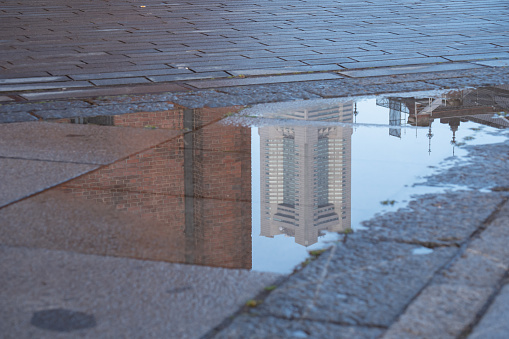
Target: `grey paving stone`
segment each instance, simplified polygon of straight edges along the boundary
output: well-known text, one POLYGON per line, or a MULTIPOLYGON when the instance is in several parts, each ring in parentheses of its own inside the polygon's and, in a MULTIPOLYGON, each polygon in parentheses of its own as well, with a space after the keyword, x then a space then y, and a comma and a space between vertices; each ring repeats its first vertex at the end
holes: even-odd
POLYGON ((267 339, 284 338, 300 338, 317 339, 335 337, 333 338, 344 339, 356 338, 363 339, 374 339, 379 337, 384 332, 381 329, 373 328, 350 326, 342 326, 330 323, 315 322, 303 320, 299 321, 291 321, 284 319, 272 317, 257 317, 245 315, 236 318, 233 323, 213 337, 218 339, 235 338, 267 339))
MULTIPOLYGON (((0 316, 2 320, 2 336, 9 338, 52 338, 66 336, 102 338, 112 337, 199 338, 220 323, 266 286, 273 283, 278 275, 240 270, 215 268, 79 254, 67 252, 0 246, 1 261, 0 266, 1 301, 0 316), (56 309, 66 310, 75 314, 81 313, 95 318, 95 326, 87 326, 83 329, 60 333, 41 328, 39 320, 33 325, 34 316, 43 312, 56 309)), ((49 325, 51 321, 47 319, 42 323, 49 325)), ((64 328, 70 328, 68 322, 64 328)))
POLYGON ((69 80, 69 78, 64 76, 48 76, 46 77, 39 77, 17 78, 4 78, 0 79, 0 85, 5 84, 15 84, 34 83, 52 82, 55 81, 64 81, 69 80))
POLYGON ((478 325, 474 329, 472 333, 467 337, 470 339, 483 339, 487 338, 492 339, 506 339, 509 332, 509 285, 505 285, 497 296, 495 300, 486 313, 478 325))
POLYGON ((335 65, 317 65, 313 66, 300 66, 277 68, 269 68, 249 69, 229 71, 232 75, 236 76, 243 75, 255 76, 260 75, 268 75, 287 74, 301 72, 312 72, 329 71, 333 71, 342 69, 342 67, 335 65))
POLYGON ((439 57, 424 57, 420 58, 403 59, 389 60, 368 61, 358 62, 343 62, 338 64, 343 67, 349 69, 356 69, 378 67, 396 66, 409 65, 416 65, 429 64, 448 61, 446 59, 439 57))
POLYGON ((90 82, 84 81, 69 81, 65 82, 50 82, 46 83, 14 84, 0 85, 0 92, 30 91, 36 90, 59 89, 81 87, 89 87, 94 86, 90 82))
POLYGON ((341 77, 339 75, 326 73, 318 73, 314 74, 290 75, 283 76, 263 77, 255 78, 233 79, 218 80, 196 81, 188 81, 187 84, 197 88, 214 88, 225 87, 242 86, 258 84, 265 84, 278 83, 293 82, 312 81, 319 80, 336 79, 341 77))
POLYGON ((136 84, 149 83, 151 82, 147 79, 143 77, 134 77, 130 78, 128 77, 122 78, 110 79, 90 80, 90 82, 97 86, 114 85, 125 85, 136 84))
POLYGON ((144 93, 176 92, 187 92, 189 89, 176 84, 159 84, 155 85, 152 84, 148 85, 137 85, 120 87, 102 88, 94 88, 74 90, 38 92, 26 93, 21 94, 22 97, 29 100, 40 100, 63 99, 86 97, 106 96, 117 95, 139 94, 144 93))
POLYGON ((473 287, 465 285, 451 284, 436 284, 426 288, 412 304, 411 303, 403 315, 389 329, 382 338, 386 339, 393 338, 457 338, 470 323, 474 321, 477 314, 482 308, 494 290, 486 287, 473 287))
POLYGON ((39 120, 34 116, 24 112, 1 112, 0 115, 0 124, 6 123, 19 122, 34 121, 39 120))
POLYGON ((0 102, 8 102, 13 101, 15 100, 7 96, 1 96, 0 94, 0 102))
POLYGON ((497 60, 493 60, 481 61, 473 62, 476 64, 493 67, 508 67, 509 65, 509 59, 499 59, 497 60))
POLYGON ((439 195, 423 195, 412 201, 405 208, 379 216, 361 223, 370 229, 373 238, 426 245, 427 246, 458 245, 466 241, 496 209, 498 205, 504 201, 504 197, 500 194, 484 193, 473 191, 454 191, 439 195), (455 218, 451 218, 449 211, 456 211, 455 218))
POLYGON ((29 160, 4 158, 0 157, 0 171, 2 174, 2 180, 0 183, 0 207, 17 200, 69 180, 99 167, 95 165, 76 164, 45 161, 35 161, 29 160))
POLYGON ((340 244, 332 251, 324 253, 317 261, 312 263, 270 294, 263 304, 255 309, 253 313, 265 316, 274 316, 295 320, 302 319, 351 325, 382 326, 389 326, 418 292, 422 289, 440 267, 450 260, 457 250, 456 248, 440 248, 427 255, 413 255, 411 251, 421 246, 384 242, 372 242, 360 236, 348 238, 345 244, 340 244))
POLYGON ((463 63, 449 63, 445 64, 440 64, 422 65, 394 67, 381 68, 362 70, 342 71, 337 73, 347 76, 356 78, 360 77, 364 77, 383 76, 401 74, 415 73, 428 72, 437 72, 442 71, 457 70, 472 69, 482 67, 482 66, 473 64, 463 63))
POLYGON ((227 73, 222 71, 215 72, 210 72, 196 73, 184 74, 170 75, 150 76, 147 78, 154 82, 175 81, 181 81, 199 79, 221 78, 225 78, 231 76, 227 73))

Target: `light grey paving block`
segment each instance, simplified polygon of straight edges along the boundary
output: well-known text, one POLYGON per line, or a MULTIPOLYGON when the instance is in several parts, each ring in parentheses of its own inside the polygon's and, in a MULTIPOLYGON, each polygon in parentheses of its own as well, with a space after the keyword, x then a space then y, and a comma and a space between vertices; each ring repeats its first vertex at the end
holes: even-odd
POLYGON ((145 78, 141 77, 121 77, 123 78, 109 79, 90 80, 93 84, 97 86, 114 85, 124 85, 135 84, 150 83, 150 81, 145 78))
POLYGON ((123 128, 112 126, 103 126, 57 123, 52 123, 36 121, 23 123, 0 124, 0 156, 27 159, 69 162, 91 164, 106 164, 140 151, 177 136, 179 132, 167 130, 158 130, 123 128))
POLYGON ((256 76, 263 75, 267 75, 288 74, 302 72, 311 72, 332 71, 344 69, 337 65, 332 64, 330 65, 302 66, 293 67, 273 68, 259 68, 229 71, 232 75, 236 76, 243 75, 256 76))
POLYGON ((23 93, 19 95, 29 100, 46 100, 67 98, 93 97, 98 96, 121 95, 169 92, 186 92, 190 90, 175 84, 150 84, 144 85, 140 85, 124 86, 120 87, 98 88, 85 88, 76 90, 52 91, 45 91, 29 93, 23 93))
POLYGON ((360 77, 367 77, 382 76, 402 74, 415 73, 430 72, 449 71, 469 69, 473 69, 483 67, 480 65, 465 63, 448 63, 446 64, 418 65, 412 66, 402 66, 388 67, 372 69, 361 70, 343 71, 339 72, 339 74, 355 78, 360 77))
POLYGON ((491 60, 474 62, 476 64, 493 67, 508 67, 509 65, 509 59, 499 59, 495 60, 491 60))
POLYGON ((406 208, 396 212, 390 212, 361 223, 371 229, 373 238, 382 240, 403 241, 401 242, 441 245, 461 244, 482 225, 485 220, 494 212, 499 204, 503 202, 504 198, 498 194, 482 193, 475 191, 456 191, 438 195, 423 195, 408 204, 406 208), (452 210, 461 211, 452 218, 448 212, 452 210))
POLYGON ((0 92, 30 91, 34 90, 57 89, 71 88, 80 87, 91 87, 93 86, 90 82, 86 81, 67 81, 65 82, 58 82, 38 83, 12 84, 0 85, 0 92))
POLYGON ((321 255, 317 261, 313 262, 274 291, 270 295, 261 306, 257 307, 254 313, 265 316, 275 316, 287 319, 302 319, 362 326, 389 326, 418 292, 423 288, 441 266, 448 262, 456 252, 457 248, 440 248, 427 255, 414 255, 412 251, 420 246, 397 243, 383 242, 376 243, 366 239, 360 234, 348 239, 345 244, 338 244, 336 248, 321 255))
POLYGON ((194 81, 188 81, 187 84, 197 88, 211 88, 226 87, 250 85, 261 84, 267 84, 291 82, 296 82, 320 80, 338 79, 342 77, 336 74, 322 73, 316 73, 314 74, 290 75, 282 76, 260 77, 253 78, 235 79, 216 80, 194 81))
POLYGON ((448 60, 440 57, 424 57, 422 58, 403 59, 391 60, 368 61, 360 62, 346 62, 339 64, 345 68, 352 69, 368 68, 383 67, 392 66, 415 65, 429 64, 433 63, 444 62, 448 60))
POLYGON ((21 122, 35 121, 38 120, 36 117, 28 113, 24 112, 11 112, 7 113, 0 113, 0 124, 6 123, 21 122))
POLYGON ((221 78, 225 78, 229 76, 229 74, 225 72, 221 71, 216 72, 210 72, 196 73, 184 74, 166 75, 148 76, 148 80, 149 79, 154 82, 175 81, 189 80, 200 79, 221 78))
POLYGON ((8 102, 13 101, 15 100, 7 96, 4 96, 0 95, 0 102, 8 102))
POLYGON ((61 183, 94 169, 98 167, 94 165, 77 164, 45 161, 37 161, 18 159, 0 158, 0 171, 2 178, 0 182, 0 207, 4 205, 61 183))
POLYGON ((450 284, 435 284, 427 287, 410 305, 405 312, 389 329, 382 338, 386 339, 421 338, 457 338, 462 332, 474 319, 494 290, 486 287, 473 287, 464 285, 450 284))
POLYGON ((479 323, 468 337, 470 339, 506 339, 509 334, 509 285, 505 285, 497 296, 493 303, 488 310, 479 323))
POLYGON ((281 338, 295 338, 318 339, 327 338, 348 339, 352 338, 361 339, 373 339, 377 338, 383 333, 383 329, 352 326, 342 326, 331 323, 316 322, 304 320, 300 320, 292 321, 284 319, 272 317, 258 317, 247 315, 243 315, 238 317, 224 330, 218 333, 214 338, 221 339, 225 339, 229 338, 233 339, 242 338, 256 339, 281 338))
POLYGON ((251 272, 246 270, 237 270, 205 267, 71 253, 67 252, 0 246, 0 286, 0 321, 3 338, 62 338, 75 337, 98 338, 199 338, 236 311, 249 299, 254 297, 264 286, 271 285, 278 276, 273 274, 251 272), (60 331, 56 319, 47 318, 37 321, 37 315, 48 313, 59 310, 91 319, 84 328, 66 332, 73 325, 70 318, 60 320, 60 331), (55 329, 49 331, 43 327, 55 329))
POLYGON ((46 77, 39 77, 17 78, 8 78, 0 79, 0 84, 15 84, 34 83, 50 82, 55 81, 64 81, 69 80, 69 78, 64 76, 50 76, 46 77))

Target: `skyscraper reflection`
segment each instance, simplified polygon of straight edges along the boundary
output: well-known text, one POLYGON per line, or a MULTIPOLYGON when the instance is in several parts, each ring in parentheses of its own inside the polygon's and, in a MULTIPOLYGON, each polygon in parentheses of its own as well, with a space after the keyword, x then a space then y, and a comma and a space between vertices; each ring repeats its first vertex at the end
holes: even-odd
MULTIPOLYGON (((304 125, 287 123, 288 125, 260 127, 261 171, 260 179, 261 185, 261 236, 273 237, 280 234, 294 237, 296 243, 306 246, 314 244, 325 231, 342 231, 351 228, 350 210, 351 206, 351 127, 304 125)), ((353 123, 353 102, 349 101, 329 107, 314 107, 283 113, 277 117, 301 121, 312 121, 353 123)))

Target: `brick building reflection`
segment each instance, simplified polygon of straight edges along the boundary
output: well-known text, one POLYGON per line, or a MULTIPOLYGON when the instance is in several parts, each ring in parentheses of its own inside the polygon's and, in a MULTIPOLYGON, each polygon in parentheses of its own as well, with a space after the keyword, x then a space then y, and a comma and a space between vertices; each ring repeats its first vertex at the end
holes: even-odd
MULTIPOLYGON (((351 227, 350 213, 351 205, 351 127, 299 125, 289 126, 265 126, 259 128, 261 153, 260 174, 261 191, 261 236, 273 237, 282 233, 294 238, 296 243, 306 246, 314 244, 325 231, 342 231, 351 227)), ((306 121, 339 122, 351 123, 353 116, 353 102, 347 102, 330 107, 311 107, 280 114, 278 118, 306 121)))
POLYGON ((232 108, 206 109, 197 110, 179 109, 161 112, 127 114, 118 116, 70 119, 70 123, 90 123, 128 128, 153 128, 186 131, 161 144, 78 178, 62 186, 63 191, 91 202, 109 206, 119 213, 128 213, 135 222, 136 226, 129 226, 113 235, 109 244, 116 244, 117 249, 108 248, 112 255, 235 268, 251 268, 251 129, 244 127, 232 127, 216 124, 232 108))
POLYGON ((509 121, 506 116, 497 114, 509 110, 509 85, 504 85, 454 91, 439 96, 419 98, 411 97, 393 97, 377 99, 377 105, 389 108, 389 124, 396 127, 389 130, 390 135, 401 137, 401 131, 398 127, 406 123, 413 126, 429 127, 428 136, 431 140, 432 134, 431 127, 433 122, 437 119, 443 124, 449 124, 451 131, 451 143, 456 145, 456 134, 462 122, 472 121, 476 123, 501 129, 509 127, 509 121))

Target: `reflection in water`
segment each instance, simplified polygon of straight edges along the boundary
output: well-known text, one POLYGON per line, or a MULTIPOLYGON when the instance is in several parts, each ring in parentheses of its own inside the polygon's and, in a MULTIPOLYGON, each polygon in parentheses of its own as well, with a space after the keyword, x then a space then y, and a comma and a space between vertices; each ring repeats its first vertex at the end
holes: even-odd
MULTIPOLYGON (((166 141, 61 185, 50 192, 65 195, 70 210, 76 206, 92 214, 107 214, 120 221, 116 223, 101 222, 98 227, 79 223, 48 246, 39 240, 39 246, 94 254, 238 268, 252 268, 251 131, 249 127, 216 123, 228 114, 241 108, 228 108, 191 110, 182 108, 160 112, 127 114, 114 116, 65 119, 59 122, 102 125, 108 128, 140 128, 172 131, 166 141)), ((349 230, 352 225, 352 137, 355 117, 368 123, 386 119, 386 113, 364 108, 359 114, 355 101, 335 102, 317 101, 269 114, 280 119, 259 128, 260 144, 260 182, 260 211, 254 214, 260 217, 260 239, 272 238, 278 235, 294 236, 295 240, 289 239, 294 247, 283 249, 289 255, 321 241, 325 231, 335 232, 349 230)), ((428 138, 433 136, 431 125, 437 119, 450 126, 453 145, 459 145, 454 136, 462 122, 470 121, 499 128, 509 127, 509 120, 501 113, 509 108, 509 87, 500 86, 486 89, 455 91, 435 98, 393 97, 377 100, 377 105, 389 108, 389 124, 366 131, 359 129, 353 137, 364 135, 363 140, 356 139, 356 146, 368 139, 365 148, 357 148, 354 157, 363 157, 360 153, 374 149, 373 144, 386 145, 386 140, 371 140, 388 126, 391 141, 402 137, 402 126, 429 126, 428 138)), ((373 180, 384 180, 395 175, 391 166, 387 172, 380 166, 373 180)), ((354 188, 358 188, 367 177, 354 172, 354 188)), ((48 225, 44 235, 49 239, 59 230, 48 225)), ((420 162, 405 153, 399 156, 409 162, 420 162)), ((362 166, 373 166, 372 153, 362 166)), ((269 248, 255 248, 254 251, 276 252, 269 248)), ((277 239, 266 239, 274 244, 265 246, 277 246, 277 239)), ((377 186, 370 184, 363 189, 372 190, 377 186)), ((364 192, 362 204, 367 205, 365 195, 372 192, 364 192)), ((361 206, 372 211, 377 207, 361 206)), ((286 271, 287 266, 275 271, 286 271)))
MULTIPOLYGON (((399 127, 405 124, 407 119, 409 125, 428 127, 429 131, 427 135, 430 140, 429 151, 431 153, 432 123, 437 119, 443 124, 448 124, 452 133, 451 144, 456 145, 456 134, 462 121, 463 122, 471 121, 476 123, 501 129, 509 127, 509 120, 503 115, 496 115, 509 110, 509 85, 501 85, 499 86, 453 91, 438 96, 422 98, 408 97, 392 97, 377 99, 377 105, 390 109, 389 118, 389 125, 399 127)), ((389 135, 401 138, 401 128, 389 128, 389 135)))
MULTIPOLYGON (((343 231, 350 228, 351 188, 351 127, 277 126, 267 126, 259 128, 261 155, 260 171, 261 195, 261 235, 269 237, 280 234, 284 234, 294 237, 297 243, 306 246, 314 244, 325 231, 343 231)), ((353 102, 347 102, 330 108, 318 107, 282 114, 280 118, 300 120, 311 120, 352 123, 353 114, 353 102)))
POLYGON ((245 127, 234 127, 222 126, 214 123, 224 116, 226 109, 205 109, 197 110, 179 109, 165 112, 129 114, 119 116, 70 119, 70 123, 91 123, 111 126, 157 128, 191 131, 143 152, 136 154, 67 183, 61 189, 68 194, 99 204, 111 206, 118 213, 128 213, 135 222, 113 238, 109 246, 117 243, 112 255, 133 256, 138 258, 236 268, 251 268, 251 186, 250 129, 245 127))

